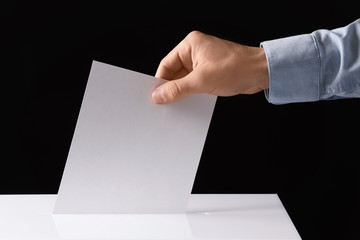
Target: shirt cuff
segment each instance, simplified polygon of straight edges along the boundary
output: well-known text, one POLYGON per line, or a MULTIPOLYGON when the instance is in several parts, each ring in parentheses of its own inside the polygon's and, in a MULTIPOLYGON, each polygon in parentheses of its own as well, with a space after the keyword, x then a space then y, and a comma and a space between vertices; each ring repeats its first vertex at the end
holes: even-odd
POLYGON ((319 101, 320 58, 319 53, 314 37, 310 34, 305 34, 301 35, 263 42, 260 44, 264 49, 268 63, 269 77, 269 89, 265 91, 265 96, 270 103, 277 104, 283 104, 297 102, 302 102, 319 101))

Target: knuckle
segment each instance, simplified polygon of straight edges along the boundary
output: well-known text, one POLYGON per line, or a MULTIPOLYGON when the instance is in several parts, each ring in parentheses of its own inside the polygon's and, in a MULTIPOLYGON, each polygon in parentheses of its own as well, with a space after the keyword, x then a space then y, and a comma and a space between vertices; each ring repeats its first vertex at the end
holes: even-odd
POLYGON ((203 35, 203 33, 199 31, 195 30, 193 31, 192 31, 188 34, 186 38, 190 39, 191 40, 195 40, 201 38, 203 35))
POLYGON ((178 82, 176 81, 172 81, 172 84, 169 86, 171 86, 169 90, 169 92, 172 98, 177 98, 181 96, 182 92, 182 90, 178 82))
POLYGON ((163 67, 167 69, 167 70, 172 70, 170 69, 169 68, 168 66, 169 62, 168 64, 168 59, 169 58, 166 57, 162 58, 162 59, 159 64, 160 67, 163 67))
POLYGON ((166 61, 166 57, 163 57, 160 62, 159 64, 160 66, 165 65, 166 61))

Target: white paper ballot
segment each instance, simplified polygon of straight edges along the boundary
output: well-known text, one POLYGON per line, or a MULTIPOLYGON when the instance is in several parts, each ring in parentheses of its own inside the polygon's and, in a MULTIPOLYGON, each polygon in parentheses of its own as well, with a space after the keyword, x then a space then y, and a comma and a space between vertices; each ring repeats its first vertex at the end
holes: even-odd
POLYGON ((54 213, 185 213, 189 199, 216 100, 216 96, 204 95, 194 95, 176 103, 165 105, 158 105, 152 102, 151 97, 152 90, 165 81, 150 76, 99 62, 93 61, 90 74, 74 134, 64 172, 55 206, 54 213))

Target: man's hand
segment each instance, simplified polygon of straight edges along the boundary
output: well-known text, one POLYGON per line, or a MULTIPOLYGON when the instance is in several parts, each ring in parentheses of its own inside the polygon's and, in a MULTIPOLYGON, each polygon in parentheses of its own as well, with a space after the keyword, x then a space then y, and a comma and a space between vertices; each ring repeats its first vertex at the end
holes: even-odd
POLYGON ((155 76, 162 79, 171 80, 160 86, 155 89, 152 94, 152 98, 155 103, 161 104, 174 102, 192 94, 205 93, 220 96, 230 96, 240 94, 252 94, 268 88, 269 87, 268 66, 265 54, 262 48, 246 46, 207 35, 197 31, 193 31, 172 50, 161 62, 158 68, 155 76))

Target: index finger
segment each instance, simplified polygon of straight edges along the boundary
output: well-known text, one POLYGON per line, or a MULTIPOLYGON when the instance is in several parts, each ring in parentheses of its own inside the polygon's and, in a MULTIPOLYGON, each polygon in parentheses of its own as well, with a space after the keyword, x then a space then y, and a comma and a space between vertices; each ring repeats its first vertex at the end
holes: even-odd
POLYGON ((183 41, 181 42, 161 60, 156 73, 155 76, 156 77, 168 80, 172 80, 177 72, 183 69, 184 68, 188 70, 189 73, 192 69, 192 65, 191 54, 190 46, 186 46, 188 45, 183 41))

